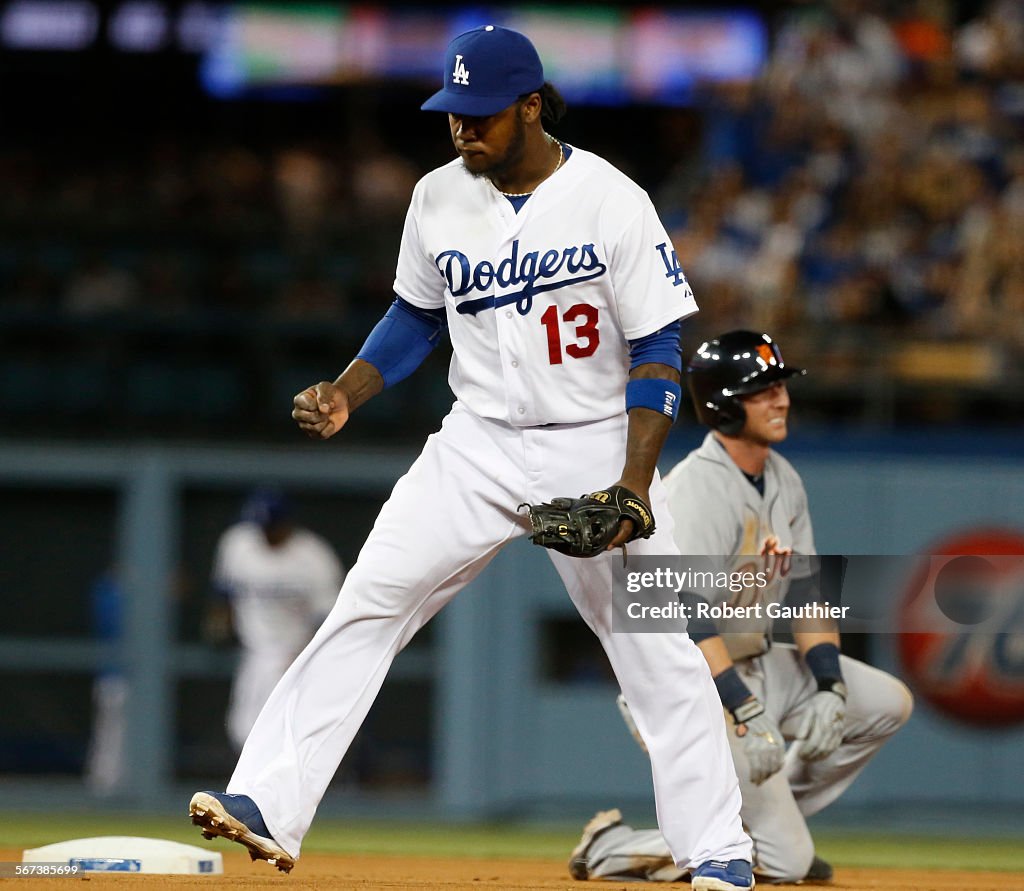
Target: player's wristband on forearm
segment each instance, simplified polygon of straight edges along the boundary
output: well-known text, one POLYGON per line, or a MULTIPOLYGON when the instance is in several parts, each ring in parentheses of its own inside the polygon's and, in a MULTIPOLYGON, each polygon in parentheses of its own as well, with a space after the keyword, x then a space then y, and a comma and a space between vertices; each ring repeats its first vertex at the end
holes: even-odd
POLYGON ((674 421, 678 413, 681 394, 681 387, 679 383, 661 378, 642 378, 629 380, 626 387, 626 411, 636 407, 643 407, 665 415, 674 421))
POLYGON ((815 678, 819 690, 836 692, 845 699, 846 695, 846 690, 840 665, 840 650, 834 643, 824 642, 813 647, 804 654, 804 661, 815 678))
POLYGON ((751 700, 759 707, 753 714, 745 707, 753 695, 750 689, 742 679, 734 666, 730 666, 713 678, 721 701, 724 707, 731 712, 739 724, 763 711, 763 706, 755 699, 751 700))

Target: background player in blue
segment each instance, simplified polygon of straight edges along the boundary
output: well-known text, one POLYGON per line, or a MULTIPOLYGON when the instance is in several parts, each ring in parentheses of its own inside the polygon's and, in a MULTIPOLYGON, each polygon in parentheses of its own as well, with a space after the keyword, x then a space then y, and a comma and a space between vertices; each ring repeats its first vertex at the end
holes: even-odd
MULTIPOLYGON (((413 371, 448 328, 454 350, 448 379, 457 400, 408 473, 396 484, 323 626, 284 675, 255 722, 225 793, 197 792, 189 807, 193 819, 207 834, 229 837, 285 871, 292 867, 321 797, 376 696, 395 655, 509 541, 531 530, 518 505, 600 490, 616 481, 645 500, 660 525, 629 547, 637 554, 676 553, 665 491, 655 466, 680 398, 679 322, 698 308, 667 236, 646 193, 614 167, 590 152, 564 144, 545 130, 565 109, 528 38, 516 32, 488 25, 460 35, 447 47, 442 88, 423 108, 446 112, 458 158, 423 177, 414 190, 399 253, 394 303, 356 358, 333 383, 324 381, 296 395, 293 417, 316 440, 332 437, 363 402, 413 371)), ((721 891, 752 888, 749 841, 739 819, 740 794, 711 674, 697 647, 683 634, 612 634, 611 552, 585 560, 549 552, 571 598, 602 644, 648 742, 661 830, 679 867, 694 870, 694 888, 721 891)), ((623 520, 609 552, 633 535, 632 520, 623 520)))
MULTIPOLYGON (((771 641, 771 620, 761 611, 764 620, 743 619, 740 624, 689 621, 689 632, 708 660, 722 703, 730 717, 730 741, 743 796, 742 818, 754 842, 754 867, 758 878, 774 882, 821 881, 831 878, 832 867, 816 856, 805 818, 837 800, 888 738, 908 720, 913 702, 904 684, 882 671, 839 654, 839 631, 817 622, 792 624, 795 646, 771 641)), ((712 428, 703 443, 665 476, 678 544, 684 553, 732 557, 729 571, 756 569, 799 555, 816 554, 805 488, 791 464, 771 447, 785 440, 790 402, 785 380, 804 371, 785 364, 779 347, 768 335, 735 330, 702 345, 687 365, 687 382, 699 420, 712 428)), ((623 824, 618 809, 597 813, 570 859, 570 870, 576 878, 640 878, 676 882, 683 876, 656 830, 635 830, 623 824)), ((778 573, 766 588, 742 590, 733 599, 759 597, 762 604, 781 602, 795 576, 778 573)), ((643 746, 643 731, 631 728, 643 746)))

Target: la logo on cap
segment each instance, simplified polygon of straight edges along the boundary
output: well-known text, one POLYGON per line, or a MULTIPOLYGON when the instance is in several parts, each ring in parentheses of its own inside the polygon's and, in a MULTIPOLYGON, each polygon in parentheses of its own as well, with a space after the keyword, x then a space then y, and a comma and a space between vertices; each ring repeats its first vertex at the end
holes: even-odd
MULTIPOLYGON (((462 60, 464 55, 458 53, 455 57, 455 65, 452 74, 453 83, 469 86, 469 72, 462 60)), ((487 32, 494 31, 494 25, 486 25, 483 30, 487 32)))
POLYGON ((494 115, 513 104, 520 96, 541 90, 545 82, 542 63, 535 47, 524 34, 499 26, 487 25, 463 33, 454 38, 447 47, 443 64, 439 69, 443 87, 420 106, 425 110, 446 112, 455 115, 484 117, 494 115))

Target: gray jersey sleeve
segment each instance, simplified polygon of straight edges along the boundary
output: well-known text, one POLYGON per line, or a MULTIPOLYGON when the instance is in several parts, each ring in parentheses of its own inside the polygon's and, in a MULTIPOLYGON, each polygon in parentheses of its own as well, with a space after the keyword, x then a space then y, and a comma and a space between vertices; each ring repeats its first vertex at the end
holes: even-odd
POLYGON ((675 542, 682 554, 725 555, 733 553, 737 542, 737 528, 735 513, 730 500, 730 481, 719 465, 693 452, 665 476, 664 481, 668 494, 669 504, 675 526, 674 533, 675 542))

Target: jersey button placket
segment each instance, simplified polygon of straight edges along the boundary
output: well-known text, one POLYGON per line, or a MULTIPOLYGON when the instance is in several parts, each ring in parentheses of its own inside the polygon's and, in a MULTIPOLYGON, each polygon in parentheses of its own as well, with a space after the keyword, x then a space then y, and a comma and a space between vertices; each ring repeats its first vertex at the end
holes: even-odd
MULTIPOLYGON (((521 358, 524 354, 526 336, 531 314, 524 316, 518 312, 514 302, 497 309, 496 326, 498 337, 499 358, 502 366, 505 385, 506 410, 511 423, 516 426, 530 426, 537 423, 534 413, 534 399, 530 392, 528 363, 521 366, 521 358)), ((492 260, 494 270, 498 269, 503 260, 511 256, 516 233, 509 231, 502 240, 492 260)), ((506 292, 518 291, 523 283, 507 283, 506 292)), ((499 283, 495 279, 494 292, 496 298, 500 298, 503 292, 499 283)), ((518 254, 522 257, 522 245, 518 254)))
POLYGON ((523 345, 519 340, 523 335, 523 327, 529 317, 517 317, 518 313, 509 313, 510 320, 503 320, 504 324, 498 326, 499 330, 504 329, 501 340, 501 359, 505 367, 506 398, 512 422, 517 425, 529 426, 536 422, 530 416, 530 407, 533 403, 528 392, 527 379, 529 375, 526 367, 522 367, 517 356, 521 354, 523 345))
MULTIPOLYGON (((503 393, 506 409, 510 422, 517 426, 522 425, 522 418, 525 413, 525 406, 522 400, 519 372, 517 370, 517 360, 513 358, 517 350, 514 327, 514 313, 508 310, 498 309, 495 314, 496 350, 501 376, 504 384, 503 393)), ((497 257, 495 264, 501 259, 497 257)))
POLYGON ((504 329, 503 336, 499 338, 501 349, 501 360, 505 367, 506 396, 511 417, 518 426, 527 422, 527 415, 529 403, 525 384, 525 374, 516 355, 521 351, 517 338, 522 332, 515 327, 522 321, 515 318, 516 313, 509 313, 510 320, 498 326, 499 330, 504 329))

